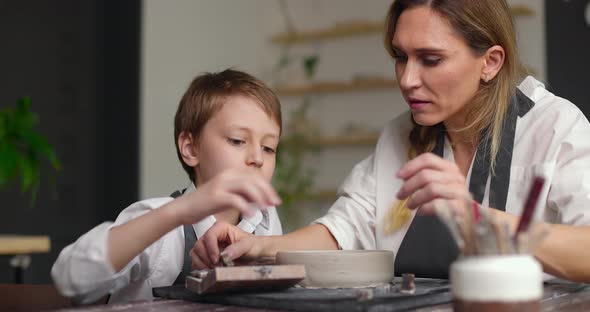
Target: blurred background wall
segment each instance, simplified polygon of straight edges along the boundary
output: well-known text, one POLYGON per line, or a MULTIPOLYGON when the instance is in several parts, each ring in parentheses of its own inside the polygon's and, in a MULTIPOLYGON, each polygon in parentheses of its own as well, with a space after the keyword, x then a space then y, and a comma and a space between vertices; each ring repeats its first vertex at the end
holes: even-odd
MULTIPOLYGON (((54 147, 62 166, 52 182, 50 178, 53 172, 46 161, 41 169, 41 182, 36 201, 32 204, 30 193, 20 194, 20 183, 13 183, 0 190, 0 234, 48 235, 51 241, 51 252, 33 255, 31 265, 25 272, 25 282, 50 283, 49 271, 61 249, 102 221, 114 219, 121 209, 138 198, 139 162, 138 150, 139 142, 139 52, 141 5, 139 0, 112 1, 92 0, 69 0, 57 1, 17 0, 0 2, 0 109, 14 106, 19 97, 30 96, 32 101, 31 110, 38 115, 40 123, 38 129, 54 147)), ((10 256, 0 256, 0 284, 13 281, 12 270, 9 265, 10 256)))
MULTIPOLYGON (((314 174, 309 198, 290 207, 283 220, 288 230, 306 224, 329 208, 337 188, 355 163, 369 155, 379 129, 389 120, 406 108, 399 91, 389 83, 394 78, 393 65, 383 48, 382 33, 373 29, 376 23, 382 22, 391 0, 247 0, 143 0, 107 1, 93 0, 73 1, 0 0, 0 108, 12 106, 20 96, 29 95, 40 120, 39 129, 54 146, 63 166, 52 184, 44 174, 37 201, 30 206, 29 196, 20 194, 17 184, 0 191, 0 234, 34 234, 51 236, 51 253, 34 255, 31 266, 25 271, 25 283, 48 283, 51 265, 62 248, 99 223, 114 219, 119 211, 138 199, 168 195, 171 191, 185 187, 188 181, 176 156, 173 138, 173 117, 180 98, 194 76, 206 71, 218 71, 230 67, 246 71, 261 78, 276 89, 281 99, 286 128, 306 97, 309 101, 306 123, 314 141, 303 162, 314 174), (297 32, 315 32, 335 27, 349 33, 368 24, 370 29, 361 35, 309 40, 285 45, 271 39, 289 28, 297 32), (317 60, 315 75, 307 79, 302 64, 306 58, 317 60)), ((533 73, 559 95, 571 100, 588 114, 590 103, 587 81, 590 34, 588 0, 555 1, 509 0, 511 6, 526 9, 515 15, 521 58, 533 73)), ((8 256, 0 256, 0 284, 13 281, 8 256)))
MULTIPOLYGON (((366 22, 382 22, 392 1, 386 0, 361 1, 355 0, 309 0, 287 1, 266 0, 234 1, 198 1, 184 0, 172 1, 144 0, 143 8, 141 95, 140 190, 141 198, 165 195, 173 189, 183 187, 189 182, 178 161, 174 147, 172 122, 178 101, 194 76, 205 71, 216 71, 231 67, 245 70, 263 79, 277 89, 283 106, 283 115, 287 120, 300 105, 306 94, 310 99, 308 118, 318 137, 324 138, 305 160, 305 166, 314 171, 313 185, 310 190, 315 200, 300 202, 286 209, 298 211, 284 216, 283 221, 289 229, 305 224, 323 213, 335 198, 334 193, 354 165, 371 153, 375 137, 383 125, 407 107, 397 88, 350 89, 331 92, 300 92, 294 95, 280 92, 280 86, 300 86, 317 82, 344 82, 394 78, 393 64, 383 46, 381 30, 336 38, 312 39, 286 45, 291 64, 273 76, 273 68, 280 60, 286 46, 270 40, 275 35, 286 32, 290 25, 296 32, 311 32, 328 29, 338 25, 343 28, 366 22), (312 55, 318 56, 316 73, 311 80, 305 78, 302 63, 303 58, 312 55)), ((546 77, 546 63, 543 2, 535 0, 508 1, 514 7, 529 10, 528 14, 516 13, 514 17, 518 33, 521 56, 525 64, 543 81, 546 77)))

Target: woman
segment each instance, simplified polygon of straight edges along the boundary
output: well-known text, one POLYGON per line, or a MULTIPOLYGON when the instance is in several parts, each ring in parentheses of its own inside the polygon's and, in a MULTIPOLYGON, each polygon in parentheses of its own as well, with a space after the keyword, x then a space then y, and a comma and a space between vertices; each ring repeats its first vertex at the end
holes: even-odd
POLYGON ((395 118, 383 130, 373 155, 356 165, 340 189, 340 196, 327 214, 309 226, 283 236, 255 237, 225 224, 217 224, 196 244, 191 253, 194 267, 205 268, 216 264, 219 257, 219 245, 227 246, 224 252, 230 258, 274 257, 278 250, 317 249, 387 249, 396 252, 396 272, 411 272, 424 277, 447 277, 449 264, 457 257, 457 247, 439 221, 429 213, 438 200, 461 201, 470 193, 497 217, 515 227, 534 175, 543 174, 546 180, 535 219, 547 223, 551 233, 534 253, 547 273, 575 281, 590 281, 590 193, 590 123, 573 104, 548 92, 541 83, 531 77, 521 80, 514 28, 507 2, 499 0, 464 0, 426 1, 398 0, 391 5, 387 19, 385 46, 395 61, 396 80, 411 111, 395 118), (410 197, 406 205, 412 212, 412 221, 391 235, 384 234, 383 219, 396 197, 401 200, 410 197), (417 207, 424 213, 415 214, 417 207))

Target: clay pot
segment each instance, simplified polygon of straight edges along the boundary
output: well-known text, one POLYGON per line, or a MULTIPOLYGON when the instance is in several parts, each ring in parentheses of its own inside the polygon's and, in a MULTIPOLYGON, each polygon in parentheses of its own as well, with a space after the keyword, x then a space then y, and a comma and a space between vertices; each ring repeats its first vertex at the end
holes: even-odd
POLYGON ((305 265, 306 273, 306 278, 298 284, 305 287, 320 288, 340 288, 363 287, 371 287, 389 283, 393 277, 394 273, 394 256, 392 251, 376 250, 334 250, 326 251, 288 251, 278 252, 276 259, 277 264, 301 264, 305 265))

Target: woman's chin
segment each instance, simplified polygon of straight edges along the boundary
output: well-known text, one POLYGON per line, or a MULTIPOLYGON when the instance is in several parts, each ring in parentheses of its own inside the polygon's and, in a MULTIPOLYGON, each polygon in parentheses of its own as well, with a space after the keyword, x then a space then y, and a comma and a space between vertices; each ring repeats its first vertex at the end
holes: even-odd
POLYGON ((429 115, 421 113, 416 113, 412 112, 413 119, 418 125, 423 126, 433 126, 439 124, 442 120, 439 119, 441 118, 436 118, 436 116, 429 115))

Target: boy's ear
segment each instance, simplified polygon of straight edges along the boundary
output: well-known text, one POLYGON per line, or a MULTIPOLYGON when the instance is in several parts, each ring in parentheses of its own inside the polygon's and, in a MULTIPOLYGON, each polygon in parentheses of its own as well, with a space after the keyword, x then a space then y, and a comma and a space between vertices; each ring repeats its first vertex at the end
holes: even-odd
POLYGON ((179 151, 182 157, 185 164, 191 167, 195 167, 198 165, 199 161, 197 150, 197 143, 194 139, 191 133, 184 131, 179 134, 178 140, 178 145, 179 151))
POLYGON ((481 79, 487 82, 493 79, 497 74, 500 70, 503 65, 505 58, 505 53, 504 48, 498 45, 493 45, 495 46, 490 47, 485 54, 483 70, 482 71, 482 75, 481 79))

